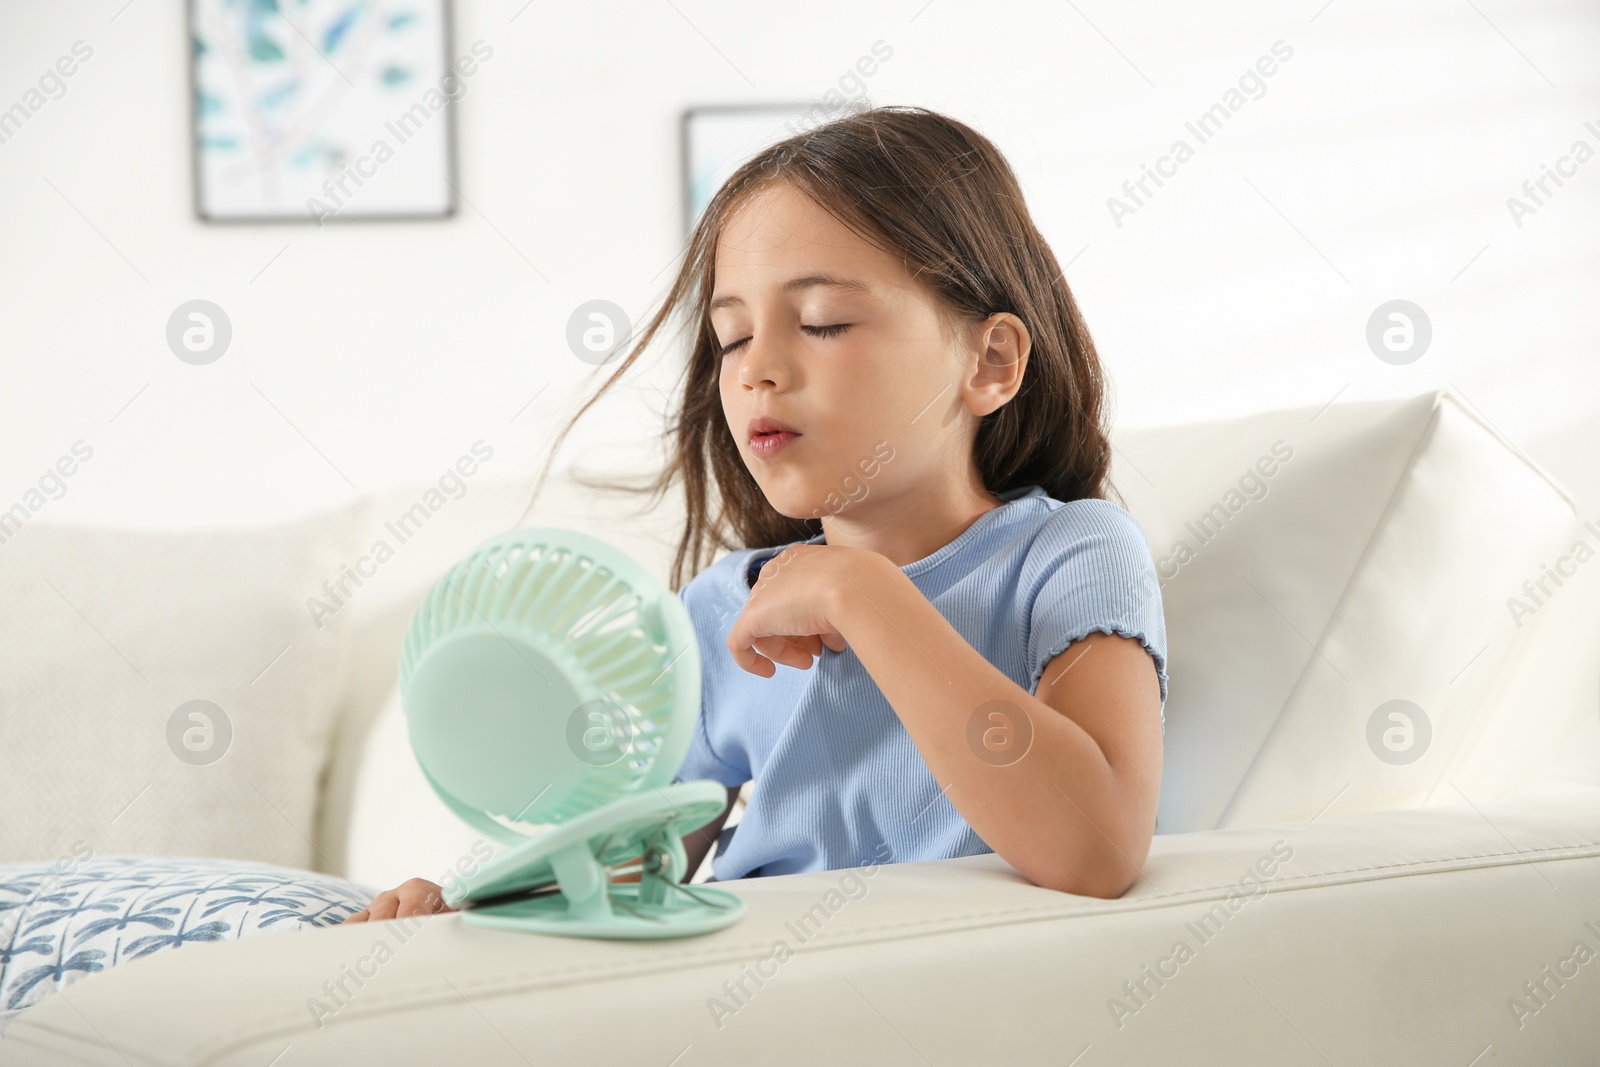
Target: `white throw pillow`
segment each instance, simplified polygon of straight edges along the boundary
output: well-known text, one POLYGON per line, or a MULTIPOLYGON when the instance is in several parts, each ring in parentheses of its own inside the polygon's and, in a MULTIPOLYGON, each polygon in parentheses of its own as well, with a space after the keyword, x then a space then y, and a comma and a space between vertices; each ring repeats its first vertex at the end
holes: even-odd
POLYGON ((291 523, 256 529, 165 533, 33 523, 0 545, 0 850, 0 862, 49 861, 87 846, 95 853, 229 857, 300 867, 316 866, 312 839, 319 783, 344 682, 344 621, 338 614, 316 623, 306 604, 349 558, 357 505, 291 523))
POLYGON ((1219 825, 1226 827, 1360 811, 1463 805, 1472 799, 1445 780, 1452 759, 1491 710, 1485 700, 1518 634, 1506 602, 1570 541, 1576 507, 1562 489, 1524 459, 1453 395, 1445 393, 1333 615, 1316 639, 1319 649, 1266 738, 1219 825))
POLYGON ((1169 833, 1313 818, 1320 814, 1462 802, 1445 783, 1446 769, 1472 736, 1517 630, 1504 604, 1572 539, 1575 511, 1570 498, 1447 391, 1413 398, 1271 413, 1235 422, 1123 434, 1117 480, 1149 537, 1161 576, 1171 652, 1160 832, 1169 833))

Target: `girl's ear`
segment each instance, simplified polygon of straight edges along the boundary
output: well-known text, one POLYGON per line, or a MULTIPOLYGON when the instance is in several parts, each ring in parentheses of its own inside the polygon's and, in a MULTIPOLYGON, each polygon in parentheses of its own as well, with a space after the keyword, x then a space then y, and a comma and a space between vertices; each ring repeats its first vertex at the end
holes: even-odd
POLYGON ((1031 346, 1030 334, 1020 318, 1010 312, 999 312, 984 320, 976 326, 976 358, 964 390, 967 407, 980 418, 999 408, 1012 399, 1020 388, 1027 364, 1031 346))

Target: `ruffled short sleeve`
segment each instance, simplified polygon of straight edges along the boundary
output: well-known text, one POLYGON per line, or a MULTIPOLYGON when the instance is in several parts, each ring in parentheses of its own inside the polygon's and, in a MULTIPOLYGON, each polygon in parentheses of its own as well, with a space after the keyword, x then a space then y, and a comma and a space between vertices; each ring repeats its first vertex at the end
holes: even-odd
POLYGON ((1166 638, 1160 586, 1144 532, 1132 515, 1115 503, 1100 499, 1086 499, 1065 503, 1039 531, 1023 563, 1019 577, 1018 606, 1023 615, 1031 677, 1029 693, 1036 692, 1045 667, 1070 644, 1092 632, 1122 635, 1139 641, 1150 654, 1157 675, 1163 709, 1167 695, 1166 638))

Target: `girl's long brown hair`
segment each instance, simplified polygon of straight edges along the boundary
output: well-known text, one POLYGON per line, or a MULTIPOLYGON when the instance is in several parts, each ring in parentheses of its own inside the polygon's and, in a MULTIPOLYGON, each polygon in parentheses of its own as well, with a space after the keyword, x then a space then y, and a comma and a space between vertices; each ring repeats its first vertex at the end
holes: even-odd
POLYGON ((694 332, 684 379, 666 430, 670 457, 660 474, 645 484, 579 478, 591 488, 651 492, 650 508, 681 478, 687 513, 669 579, 674 592, 712 561, 720 549, 775 546, 813 537, 823 530, 819 518, 787 518, 771 506, 745 466, 725 420, 720 401, 718 344, 709 316, 718 238, 730 213, 770 182, 786 181, 873 244, 901 258, 911 274, 929 286, 953 319, 976 322, 1003 310, 1019 316, 1032 338, 1023 384, 1013 399, 982 419, 974 443, 974 458, 984 486, 994 493, 1034 483, 1061 501, 1105 496, 1110 456, 1105 420, 1103 375, 1096 350, 1054 254, 1031 220, 1014 173, 993 142, 963 123, 924 108, 892 106, 859 111, 772 145, 742 165, 715 194, 695 226, 675 280, 627 355, 556 437, 528 505, 536 499, 561 444, 580 418, 623 375, 677 312, 694 332))

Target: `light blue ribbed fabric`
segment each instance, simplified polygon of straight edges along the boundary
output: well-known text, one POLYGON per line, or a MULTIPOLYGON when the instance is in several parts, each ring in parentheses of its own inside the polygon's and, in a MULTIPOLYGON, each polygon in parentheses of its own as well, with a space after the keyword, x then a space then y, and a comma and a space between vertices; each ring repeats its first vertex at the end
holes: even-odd
MULTIPOLYGON (((992 852, 947 799, 888 701, 852 650, 836 653, 826 648, 808 670, 779 665, 770 680, 740 669, 726 648, 726 637, 750 596, 749 580, 782 547, 734 550, 706 569, 678 593, 695 624, 703 666, 702 709, 692 744, 675 781, 710 779, 731 787, 755 780, 739 824, 725 829, 711 868, 716 880, 954 857, 992 852)), ((1150 652, 1164 708, 1167 693, 1165 628, 1157 576, 1145 536, 1135 518, 1113 502, 1094 498, 1062 503, 1032 484, 999 495, 1007 502, 984 513, 950 543, 901 569, 960 634, 990 662, 1032 694, 1047 663, 1072 642, 1096 631, 1133 637, 1150 652)), ((821 534, 803 543, 825 543, 821 534)))

